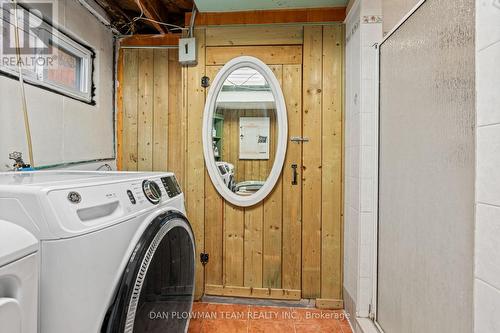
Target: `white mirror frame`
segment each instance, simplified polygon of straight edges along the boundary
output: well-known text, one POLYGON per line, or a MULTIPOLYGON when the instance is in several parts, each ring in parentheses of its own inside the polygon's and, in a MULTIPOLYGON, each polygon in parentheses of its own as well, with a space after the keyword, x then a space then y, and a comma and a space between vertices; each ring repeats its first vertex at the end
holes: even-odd
POLYGON ((234 205, 238 206, 247 207, 255 205, 265 199, 273 189, 280 176, 284 163, 287 146, 288 127, 286 106, 284 98, 279 82, 270 68, 263 62, 255 57, 245 56, 241 56, 228 61, 214 78, 208 93, 205 105, 203 121, 203 147, 205 163, 212 182, 219 193, 224 199, 234 205), (276 106, 277 134, 275 159, 269 175, 265 183, 260 190, 249 196, 241 196, 234 193, 228 189, 219 175, 215 162, 214 153, 212 147, 212 133, 213 119, 217 98, 223 84, 229 75, 234 71, 244 67, 249 67, 254 69, 261 73, 270 85, 275 100, 276 106))

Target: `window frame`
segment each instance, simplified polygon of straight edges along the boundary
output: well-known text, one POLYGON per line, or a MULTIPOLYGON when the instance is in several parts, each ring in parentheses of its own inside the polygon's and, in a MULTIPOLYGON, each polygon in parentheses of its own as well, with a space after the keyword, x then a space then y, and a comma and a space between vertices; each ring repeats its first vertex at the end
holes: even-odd
MULTIPOLYGON (((88 104, 95 105, 94 96, 95 87, 94 80, 94 63, 96 55, 93 49, 77 40, 61 30, 61 29, 48 22, 41 17, 37 16, 24 7, 19 4, 19 10, 24 12, 22 16, 18 18, 18 23, 22 32, 24 25, 24 19, 25 15, 33 16, 42 21, 39 27, 48 33, 49 39, 54 48, 57 48, 79 59, 79 68, 76 69, 79 73, 77 90, 50 80, 45 77, 45 73, 46 66, 35 66, 33 70, 29 69, 23 69, 23 81, 27 83, 41 88, 88 104)), ((0 63, 0 74, 5 74, 12 77, 19 78, 18 66, 5 66, 0 63)), ((4 24, 9 24, 14 25, 14 22, 9 22, 4 19, 2 14, 0 21, 4 24)), ((36 52, 27 56, 38 56, 40 53, 36 52)))

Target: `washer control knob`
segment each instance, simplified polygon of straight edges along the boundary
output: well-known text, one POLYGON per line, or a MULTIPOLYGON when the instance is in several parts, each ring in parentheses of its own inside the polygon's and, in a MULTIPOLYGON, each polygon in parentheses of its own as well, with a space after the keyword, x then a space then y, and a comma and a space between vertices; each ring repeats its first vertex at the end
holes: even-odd
POLYGON ((161 190, 157 183, 153 181, 148 180, 144 180, 142 185, 144 193, 146 197, 150 202, 154 204, 158 204, 160 202, 162 195, 161 190))

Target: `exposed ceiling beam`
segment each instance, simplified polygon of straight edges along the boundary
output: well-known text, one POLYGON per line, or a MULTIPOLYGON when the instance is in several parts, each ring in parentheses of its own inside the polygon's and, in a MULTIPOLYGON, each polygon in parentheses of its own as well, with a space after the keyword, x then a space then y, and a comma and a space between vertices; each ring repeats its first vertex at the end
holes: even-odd
POLYGON ((107 12, 110 17, 112 25, 119 29, 131 22, 131 17, 116 4, 114 0, 109 0, 105 1, 101 0, 96 0, 97 3, 107 12))
POLYGON ((193 0, 161 0, 161 2, 168 10, 170 14, 170 12, 177 13, 183 13, 187 11, 191 11, 193 7, 193 0))
POLYGON ((160 4, 157 0, 135 0, 135 1, 139 8, 143 11, 144 15, 148 20, 145 21, 149 22, 160 34, 165 34, 169 32, 167 26, 157 23, 160 22, 166 22, 167 18, 165 12, 160 4))

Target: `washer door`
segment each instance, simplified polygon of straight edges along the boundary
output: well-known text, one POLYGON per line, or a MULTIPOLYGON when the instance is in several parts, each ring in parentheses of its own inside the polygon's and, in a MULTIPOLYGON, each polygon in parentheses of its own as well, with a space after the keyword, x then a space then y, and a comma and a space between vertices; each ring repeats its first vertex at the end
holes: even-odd
POLYGON ((189 322, 189 315, 192 307, 194 286, 195 249, 192 231, 187 220, 181 213, 169 213, 159 216, 150 223, 134 250, 124 273, 113 305, 108 312, 102 331, 110 333, 177 332, 186 332, 189 322))

